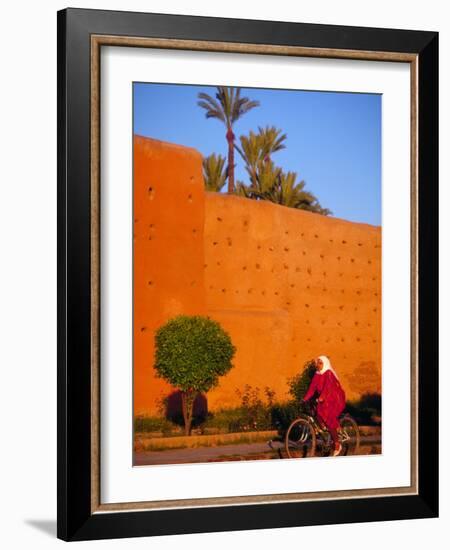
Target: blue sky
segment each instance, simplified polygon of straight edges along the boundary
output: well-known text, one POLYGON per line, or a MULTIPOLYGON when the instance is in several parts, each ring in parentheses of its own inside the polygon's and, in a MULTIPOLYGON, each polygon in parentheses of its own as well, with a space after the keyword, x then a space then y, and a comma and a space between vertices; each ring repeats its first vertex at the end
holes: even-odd
MULTIPOLYGON (((260 102, 260 106, 249 112, 235 124, 234 131, 237 138, 252 129, 257 131, 258 126, 274 125, 287 134, 286 149, 274 154, 272 160, 286 171, 297 172, 299 180, 305 180, 307 190, 315 194, 322 206, 330 209, 335 217, 377 225, 381 225, 381 96, 376 94, 364 94, 258 89, 243 88, 241 94, 260 102)), ((205 156, 214 152, 227 156, 224 124, 214 119, 206 119, 204 110, 197 106, 197 95, 201 90, 214 95, 215 87, 165 84, 134 83, 134 133, 196 148, 205 156)), ((248 182, 242 159, 236 154, 236 178, 248 182)))

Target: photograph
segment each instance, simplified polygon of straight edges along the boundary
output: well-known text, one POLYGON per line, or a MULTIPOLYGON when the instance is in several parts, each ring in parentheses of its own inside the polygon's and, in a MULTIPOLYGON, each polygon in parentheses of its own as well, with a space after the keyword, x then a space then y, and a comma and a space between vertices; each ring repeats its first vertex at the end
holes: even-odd
POLYGON ((347 460, 352 455, 382 455, 382 94, 259 88, 142 82, 132 82, 133 134, 133 449, 133 467, 216 462, 299 459, 347 460))

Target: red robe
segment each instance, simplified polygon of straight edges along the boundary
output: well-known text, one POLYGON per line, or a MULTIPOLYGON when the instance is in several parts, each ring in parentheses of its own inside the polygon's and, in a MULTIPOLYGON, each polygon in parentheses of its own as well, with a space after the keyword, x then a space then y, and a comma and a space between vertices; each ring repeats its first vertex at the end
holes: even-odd
POLYGON ((323 421, 326 425, 328 429, 335 430, 339 427, 339 423, 338 418, 344 409, 346 400, 344 391, 339 381, 332 370, 328 370, 323 374, 315 373, 303 401, 307 401, 315 395, 318 397, 317 410, 317 414, 323 421))

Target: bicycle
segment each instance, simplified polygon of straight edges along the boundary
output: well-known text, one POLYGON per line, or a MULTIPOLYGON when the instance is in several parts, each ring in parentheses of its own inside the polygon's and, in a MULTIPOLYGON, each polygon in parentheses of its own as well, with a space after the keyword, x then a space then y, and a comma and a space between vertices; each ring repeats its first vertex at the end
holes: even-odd
MULTIPOLYGON (((318 422, 315 411, 310 414, 302 414, 291 423, 286 433, 285 440, 285 447, 288 458, 303 458, 316 456, 316 450, 320 452, 319 456, 330 456, 334 448, 331 435, 327 429, 318 422)), ((358 453, 360 442, 360 434, 358 426, 356 422, 347 412, 339 417, 340 424, 339 439, 342 446, 342 450, 339 456, 346 456, 358 453)))

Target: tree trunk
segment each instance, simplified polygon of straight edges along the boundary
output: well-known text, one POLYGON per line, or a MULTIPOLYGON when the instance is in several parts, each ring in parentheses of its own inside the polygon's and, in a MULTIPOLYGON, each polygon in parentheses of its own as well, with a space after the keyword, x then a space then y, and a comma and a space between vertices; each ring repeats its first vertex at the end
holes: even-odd
POLYGON ((182 409, 184 421, 185 431, 185 435, 191 435, 192 424, 193 412, 193 407, 194 403, 197 393, 193 390, 187 390, 181 392, 182 405, 182 409))
POLYGON ((251 170, 251 188, 256 189, 257 187, 257 173, 256 168, 252 167, 251 170))
POLYGON ((228 193, 230 194, 234 193, 234 186, 235 188, 234 181, 234 139, 235 137, 233 133, 231 128, 229 128, 226 134, 226 138, 228 143, 228 193))

